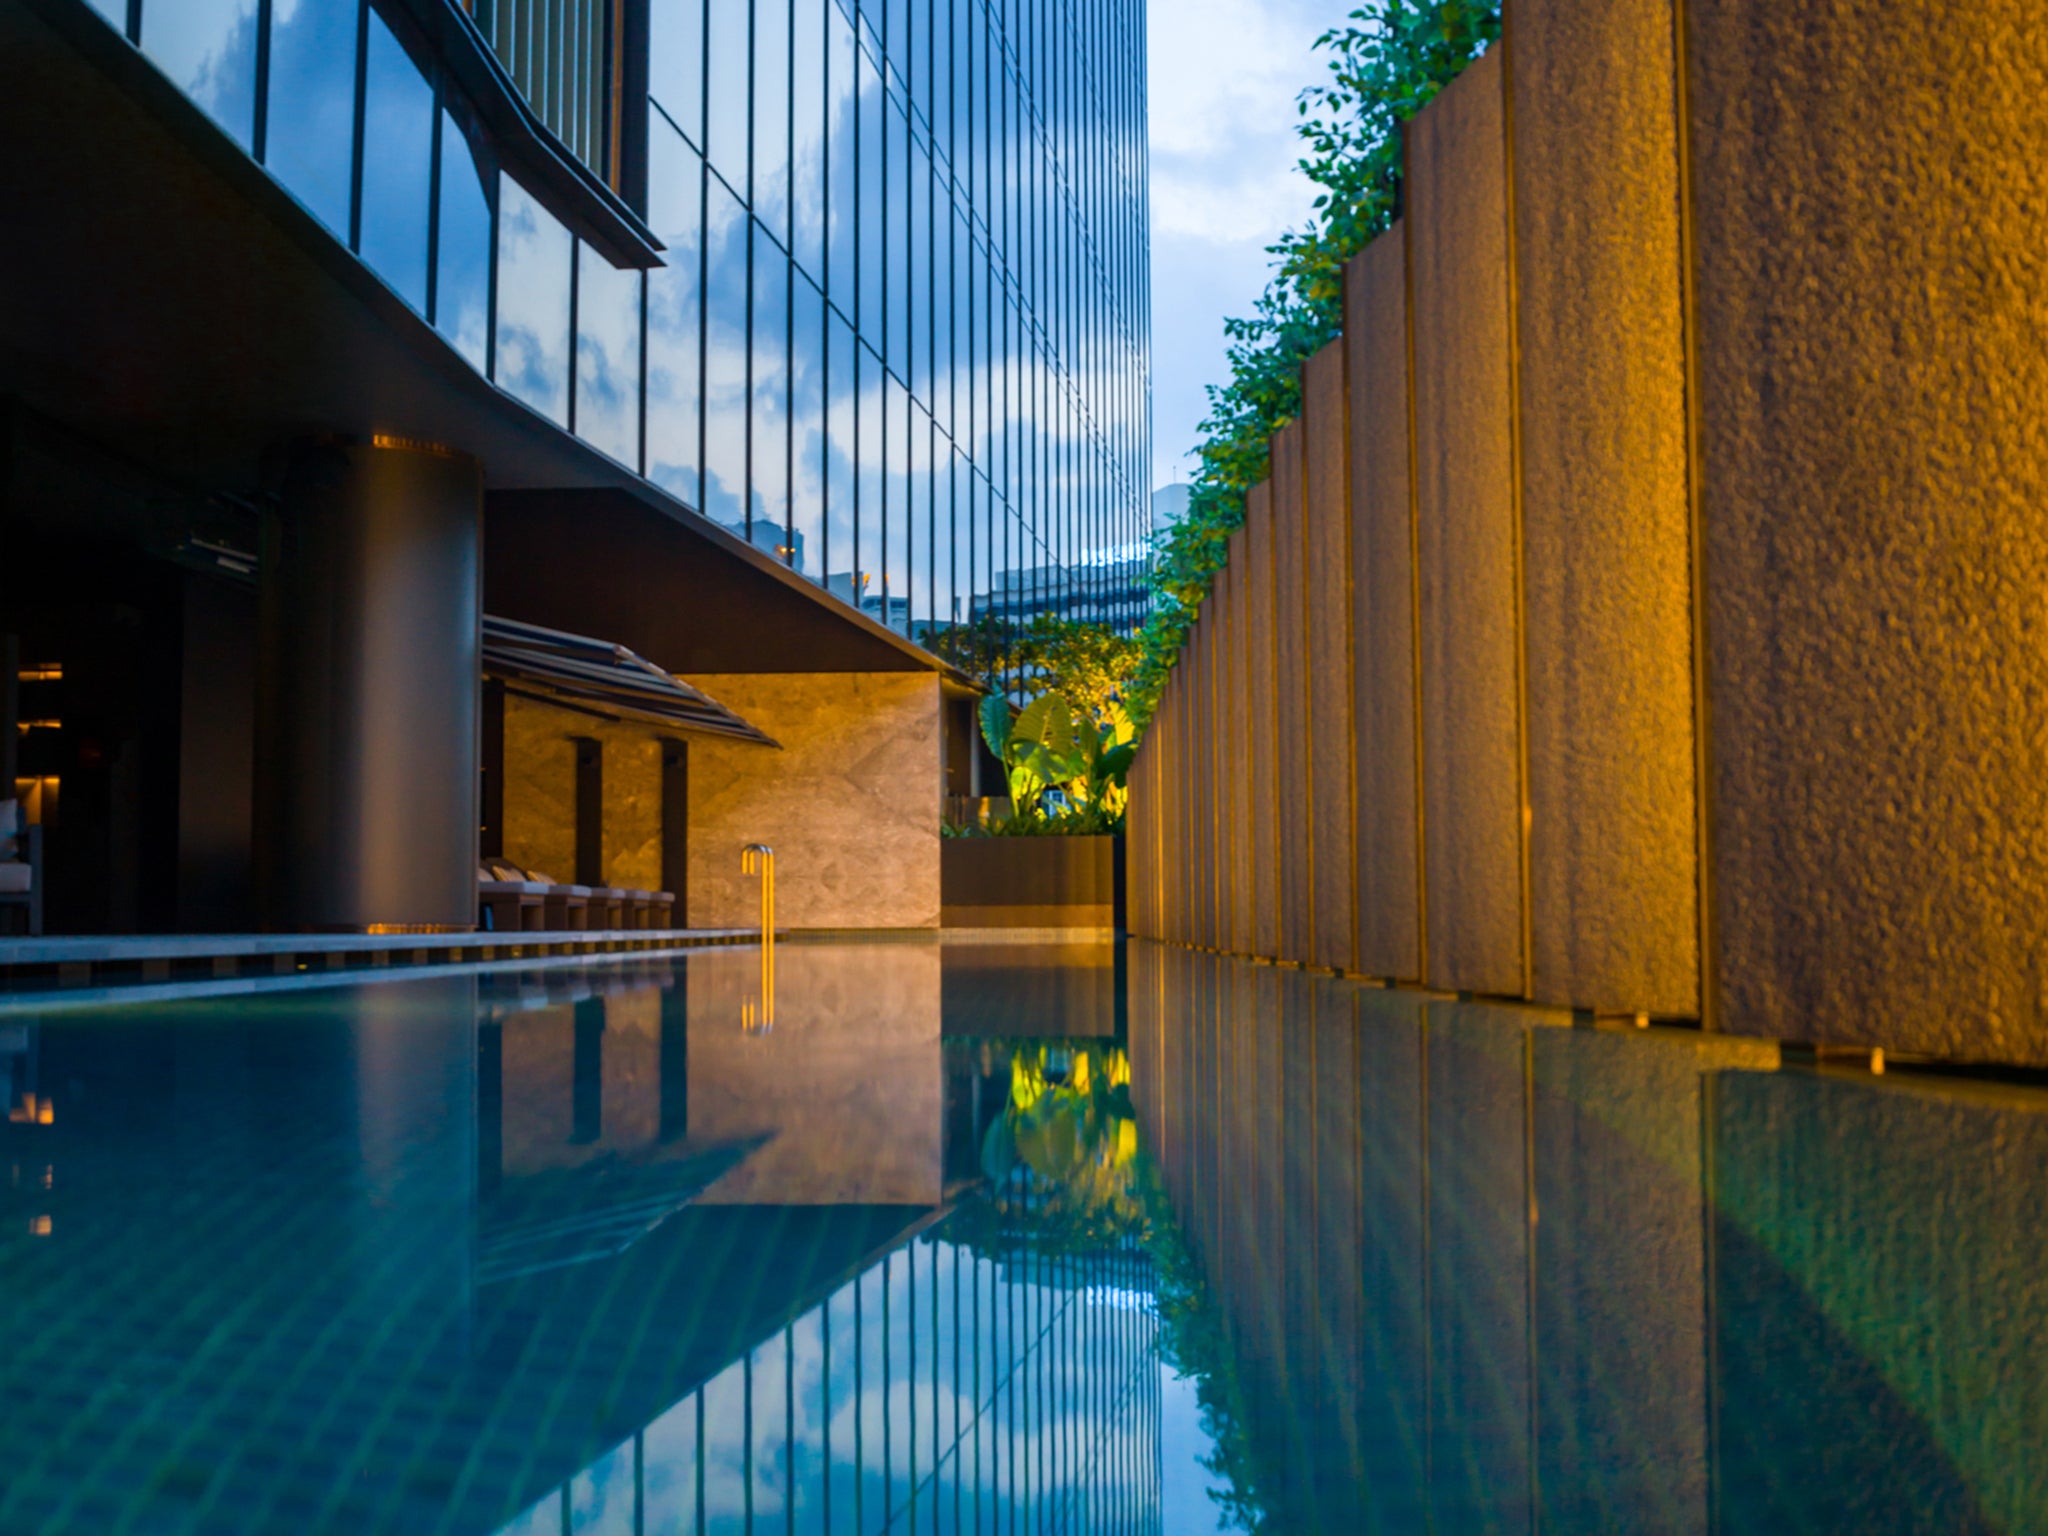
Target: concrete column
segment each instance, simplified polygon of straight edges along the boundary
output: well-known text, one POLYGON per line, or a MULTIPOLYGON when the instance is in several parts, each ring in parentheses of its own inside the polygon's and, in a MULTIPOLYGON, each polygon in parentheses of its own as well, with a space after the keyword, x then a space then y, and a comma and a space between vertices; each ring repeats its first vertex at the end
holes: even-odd
POLYGON ((1473 63, 1408 126, 1406 181, 1416 454, 1427 904, 1427 980, 1436 987, 1517 996, 1526 986, 1519 608, 1520 562, 1515 485, 1505 157, 1500 49, 1473 63))
POLYGON ((481 479, 474 459, 422 446, 306 442, 293 451, 279 508, 265 517, 259 609, 256 811, 259 902, 266 927, 282 931, 357 931, 388 926, 463 931, 475 926, 479 756, 481 479))
POLYGON ((1244 699, 1250 722, 1249 775, 1251 790, 1251 828, 1254 956, 1271 960, 1280 954, 1279 863, 1278 686, 1275 661, 1274 542, 1271 481, 1256 484, 1247 494, 1246 543, 1250 596, 1248 602, 1248 685, 1244 699))
POLYGON ((1952 6, 1929 0, 1851 0, 1819 9, 1748 0, 1686 5, 1699 497, 1711 751, 1711 917, 1721 1026, 1768 1036, 1874 1042, 1895 1050, 2044 1064, 2048 1051, 2048 733, 2040 727, 2048 680, 2042 593, 2048 592, 2048 451, 2041 230, 2048 227, 2047 29, 2033 0, 1952 6))
POLYGON ((1309 357, 1304 368, 1303 434, 1305 466, 1305 582, 1310 732, 1309 743, 1313 838, 1313 928, 1307 958, 1316 966, 1350 971, 1355 968, 1355 898, 1357 878, 1354 831, 1353 639, 1351 625, 1351 531, 1346 350, 1340 338, 1309 357))
POLYGON ((1422 854, 1413 497, 1405 231, 1399 224, 1350 261, 1345 272, 1345 345, 1348 350, 1351 505, 1351 570, 1356 798, 1356 968, 1367 975, 1413 981, 1423 975, 1422 854))
POLYGON ((1307 963, 1311 957, 1314 917, 1315 833, 1310 745, 1313 726, 1309 685, 1306 482, 1303 424, 1297 418, 1274 435, 1271 446, 1274 547, 1279 859, 1281 927, 1278 959, 1307 963))
POLYGON ((1671 0, 1514 0, 1508 25, 1526 658, 1532 997, 1543 1002, 1615 1012, 1697 1017, 1699 1006, 1696 751, 1674 28, 1671 0))

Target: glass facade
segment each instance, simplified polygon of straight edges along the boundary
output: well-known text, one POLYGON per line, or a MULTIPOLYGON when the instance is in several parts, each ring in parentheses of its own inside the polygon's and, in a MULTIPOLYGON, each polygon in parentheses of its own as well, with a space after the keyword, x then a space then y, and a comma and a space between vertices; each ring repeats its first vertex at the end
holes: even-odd
MULTIPOLYGON (((605 49, 584 27, 574 70, 549 72, 514 49, 521 78, 552 81, 536 115, 574 125, 605 184, 622 186, 618 113, 645 110, 644 216, 666 263, 645 272, 615 267, 514 176, 400 0, 301 0, 288 8, 229 0, 138 0, 100 8, 235 139, 493 382, 534 410, 899 632, 922 642, 953 622, 1054 612, 1132 627, 1143 618, 1150 443, 1143 0, 1074 0, 1059 6, 976 0, 645 0, 647 102, 623 102, 617 39, 640 36, 622 7, 577 10, 613 18, 605 49)), ((504 4, 477 19, 502 31, 538 10, 504 4)))

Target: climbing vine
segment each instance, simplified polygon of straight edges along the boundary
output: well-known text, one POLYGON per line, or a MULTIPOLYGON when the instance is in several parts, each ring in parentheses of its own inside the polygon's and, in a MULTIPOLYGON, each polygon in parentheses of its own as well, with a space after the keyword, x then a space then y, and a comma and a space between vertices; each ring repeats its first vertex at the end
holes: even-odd
POLYGON ((1246 492, 1268 474, 1269 436, 1300 411, 1301 364, 1341 329, 1342 264, 1390 225, 1400 209, 1401 126, 1500 35, 1499 0, 1370 0, 1315 41, 1327 55, 1329 77, 1300 93, 1301 169, 1318 190, 1306 225, 1272 243, 1273 276, 1248 317, 1225 321, 1229 382, 1207 386, 1209 411, 1200 426, 1187 512, 1155 550, 1153 610, 1140 636, 1141 653, 1127 701, 1135 721, 1147 722, 1212 578, 1226 560, 1228 536, 1243 523, 1246 492))

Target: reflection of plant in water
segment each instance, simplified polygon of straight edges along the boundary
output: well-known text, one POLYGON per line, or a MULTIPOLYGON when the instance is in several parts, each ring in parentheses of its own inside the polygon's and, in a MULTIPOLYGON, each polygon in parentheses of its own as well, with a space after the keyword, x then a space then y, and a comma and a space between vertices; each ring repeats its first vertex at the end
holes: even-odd
POLYGON ((1123 1246, 1142 1235, 1146 1216, 1135 1187, 1137 1128, 1129 1090, 1129 1062, 1124 1051, 1106 1043, 1026 1042, 1012 1049, 1008 1100, 984 1136, 980 1159, 1004 1224, 1028 1226, 1043 1251, 1083 1252, 1123 1246))
MULTIPOLYGON (((1016 1041, 1009 1045, 1007 1098, 983 1137, 981 1159, 989 1190, 955 1210, 948 1235, 994 1258, 1021 1252, 1083 1254, 1138 1248, 1149 1257, 1165 1362, 1195 1383, 1203 1430, 1216 1449, 1202 1463, 1223 1485, 1210 1491, 1219 1506, 1221 1527, 1256 1533, 1267 1526, 1262 1472, 1253 1457, 1241 1384, 1226 1327, 1198 1262, 1183 1239, 1155 1167, 1139 1147, 1127 1054, 1108 1042, 1016 1041)), ((999 1056, 982 1067, 1001 1070, 999 1056)))
POLYGON ((1215 1449, 1201 1462, 1223 1485, 1208 1491, 1220 1508, 1220 1528, 1257 1532, 1266 1528, 1265 1503, 1259 1492, 1262 1477, 1252 1452, 1241 1383, 1225 1325, 1197 1259, 1189 1249, 1170 1210, 1162 1182, 1149 1158, 1142 1158, 1135 1187, 1146 1214, 1143 1237, 1155 1276, 1155 1301, 1161 1324, 1162 1356, 1179 1374, 1194 1381, 1203 1430, 1215 1449))

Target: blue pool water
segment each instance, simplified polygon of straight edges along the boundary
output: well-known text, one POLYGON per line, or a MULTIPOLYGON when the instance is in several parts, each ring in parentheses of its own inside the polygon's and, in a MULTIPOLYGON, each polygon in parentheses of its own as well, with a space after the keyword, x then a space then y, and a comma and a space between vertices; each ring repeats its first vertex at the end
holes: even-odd
POLYGON ((493 1533, 1431 1531, 2028 1531, 2045 1529, 2048 1093, 2009 1082, 1793 1069, 1773 1046, 1683 1031, 1576 1028, 1569 1017, 1427 997, 1155 947, 885 943, 783 946, 769 989, 756 951, 379 979, 115 1008, 0 1002, 0 1532, 493 1533))

